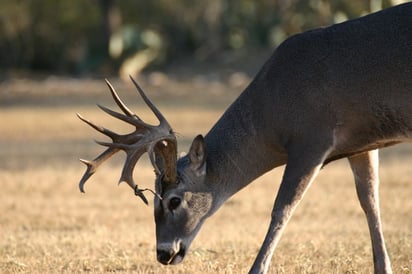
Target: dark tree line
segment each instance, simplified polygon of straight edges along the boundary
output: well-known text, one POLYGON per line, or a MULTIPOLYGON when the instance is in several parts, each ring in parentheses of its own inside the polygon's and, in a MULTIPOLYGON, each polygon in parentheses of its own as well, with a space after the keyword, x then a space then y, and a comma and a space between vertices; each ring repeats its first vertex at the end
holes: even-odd
POLYGON ((132 70, 138 71, 149 66, 164 66, 177 58, 190 57, 199 60, 207 60, 224 52, 246 52, 250 49, 273 48, 289 35, 311 28, 328 25, 358 16, 396 4, 401 1, 387 0, 289 0, 171 0, 136 1, 116 0, 1 0, 0 5, 0 70, 52 71, 60 73, 75 73, 112 72, 118 70, 132 70))

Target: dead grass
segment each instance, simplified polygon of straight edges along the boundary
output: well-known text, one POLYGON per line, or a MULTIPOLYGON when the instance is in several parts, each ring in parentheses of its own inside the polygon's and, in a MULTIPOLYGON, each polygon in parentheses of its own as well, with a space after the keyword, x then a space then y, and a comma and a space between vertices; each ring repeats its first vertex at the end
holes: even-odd
MULTIPOLYGON (((100 137, 78 121, 74 114, 78 112, 109 127, 127 130, 97 111, 93 101, 85 102, 79 99, 78 105, 72 97, 71 105, 55 107, 51 104, 40 107, 28 104, 18 104, 0 108, 0 184, 0 273, 73 273, 88 272, 92 273, 113 272, 138 273, 247 273, 259 248, 265 234, 273 201, 282 173, 282 168, 268 173, 229 200, 204 226, 183 263, 173 267, 165 267, 157 263, 155 257, 155 241, 152 205, 147 207, 133 195, 126 185, 116 186, 123 158, 121 154, 102 168, 86 186, 86 194, 80 194, 77 189, 77 182, 83 172, 83 166, 77 161, 79 157, 91 158, 102 149, 93 143, 90 139, 100 137)), ((365 219, 357 201, 352 176, 345 161, 339 161, 328 166, 322 171, 296 212, 288 226, 272 261, 271 273, 373 273, 369 235, 365 219)), ((381 200, 385 234, 395 273, 412 273, 412 188, 410 174, 411 161, 401 153, 406 147, 384 151, 384 163, 381 169, 381 200)), ((205 133, 218 118, 231 98, 215 97, 221 107, 208 108, 205 104, 200 110, 192 106, 178 108, 165 104, 166 114, 180 134, 180 141, 187 147, 192 136, 199 132, 205 133)), ((145 186, 150 187, 153 179, 152 168, 144 161, 137 169, 136 178, 145 186)), ((143 109, 143 116, 150 115, 143 109)))

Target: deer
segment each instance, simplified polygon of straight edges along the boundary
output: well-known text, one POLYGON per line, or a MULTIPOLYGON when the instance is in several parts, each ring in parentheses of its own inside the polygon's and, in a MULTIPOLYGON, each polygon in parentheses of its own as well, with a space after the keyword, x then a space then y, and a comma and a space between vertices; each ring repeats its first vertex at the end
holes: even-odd
POLYGON ((127 153, 119 183, 125 181, 144 202, 149 203, 143 192, 149 190, 154 194, 154 208, 157 260, 163 265, 175 265, 182 261, 205 220, 215 213, 230 197, 265 173, 279 166, 286 165, 271 214, 271 221, 261 247, 249 273, 267 273, 273 256, 282 234, 299 203, 321 169, 330 162, 344 158, 348 159, 354 178, 358 199, 366 217, 370 233, 375 273, 392 273, 391 264, 384 240, 379 202, 379 149, 412 140, 412 3, 407 3, 341 23, 297 34, 285 40, 273 53, 250 83, 205 136, 199 135, 194 138, 187 155, 178 158, 176 134, 164 116, 147 96, 138 83, 130 76, 131 80, 140 95, 159 121, 158 125, 148 124, 126 106, 108 80, 106 80, 112 96, 122 113, 98 105, 104 112, 133 126, 134 132, 121 135, 90 121, 78 114, 79 118, 98 131, 110 138, 112 142, 97 142, 107 149, 93 160, 80 160, 88 166, 79 184, 80 191, 84 193, 84 184, 103 162, 119 151, 127 153), (148 154, 156 176, 154 190, 139 188, 133 179, 134 167, 144 153, 148 154))

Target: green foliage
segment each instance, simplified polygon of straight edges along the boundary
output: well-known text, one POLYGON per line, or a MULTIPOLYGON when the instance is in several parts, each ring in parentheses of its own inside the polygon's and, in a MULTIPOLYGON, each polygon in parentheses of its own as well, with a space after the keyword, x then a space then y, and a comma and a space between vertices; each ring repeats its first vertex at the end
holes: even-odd
POLYGON ((151 57, 144 60, 152 60, 156 64, 163 64, 182 56, 190 56, 203 60, 217 56, 222 52, 274 47, 291 34, 311 28, 327 25, 364 14, 392 4, 390 0, 362 0, 358 1, 344 0, 289 0, 212 0, 208 1, 188 0, 119 1, 115 0, 1 0, 0 5, 0 68, 7 69, 42 70, 75 73, 92 72, 118 68, 139 51, 150 49, 151 57))
POLYGON ((0 4, 0 38, 2 42, 0 44, 0 67, 13 68, 59 70, 70 70, 70 66, 75 65, 79 65, 84 59, 82 51, 86 44, 93 44, 95 37, 94 33, 99 27, 101 20, 100 15, 93 2, 89 1, 76 0, 68 1, 40 0, 24 1, 2 0, 0 4))

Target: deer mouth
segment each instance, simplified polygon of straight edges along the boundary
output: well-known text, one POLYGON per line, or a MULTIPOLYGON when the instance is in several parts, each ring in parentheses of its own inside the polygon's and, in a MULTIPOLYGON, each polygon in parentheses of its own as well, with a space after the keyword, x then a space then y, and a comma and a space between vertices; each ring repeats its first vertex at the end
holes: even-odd
POLYGON ((178 250, 162 250, 158 249, 157 252, 157 260, 161 263, 165 265, 175 265, 181 262, 184 258, 186 253, 186 249, 184 245, 180 244, 178 250))

